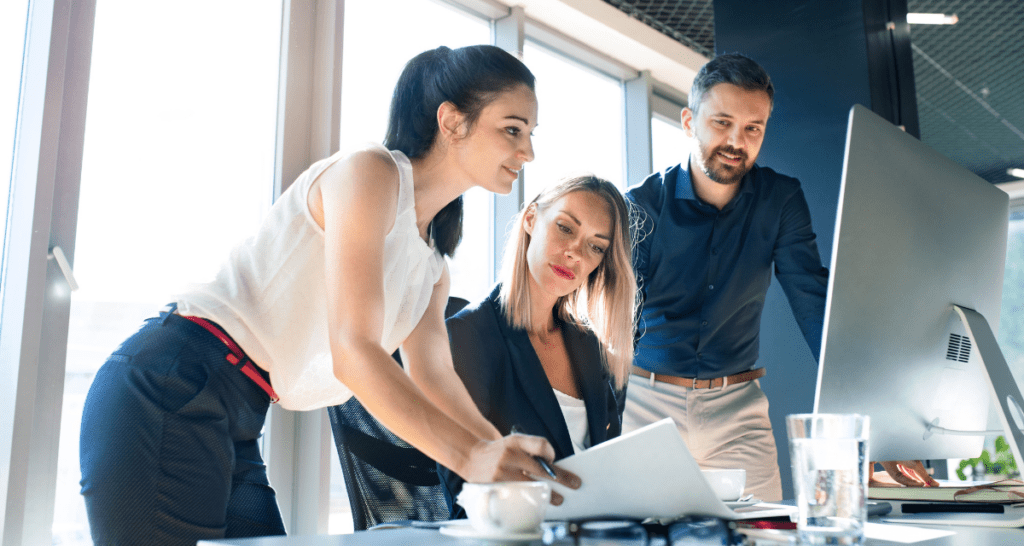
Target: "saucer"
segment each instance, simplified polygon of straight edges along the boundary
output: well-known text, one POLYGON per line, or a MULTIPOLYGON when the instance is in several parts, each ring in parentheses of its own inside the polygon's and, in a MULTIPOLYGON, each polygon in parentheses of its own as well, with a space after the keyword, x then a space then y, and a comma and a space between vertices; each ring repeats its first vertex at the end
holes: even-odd
POLYGON ((468 520, 455 520, 449 522, 440 528, 440 533, 449 536, 459 538, 465 538, 503 542, 540 540, 544 533, 539 529, 535 531, 507 533, 491 533, 479 531, 470 524, 468 520))
POLYGON ((741 501, 724 501, 725 506, 729 508, 734 510, 740 508, 751 506, 763 502, 759 499, 754 498, 749 500, 741 501))

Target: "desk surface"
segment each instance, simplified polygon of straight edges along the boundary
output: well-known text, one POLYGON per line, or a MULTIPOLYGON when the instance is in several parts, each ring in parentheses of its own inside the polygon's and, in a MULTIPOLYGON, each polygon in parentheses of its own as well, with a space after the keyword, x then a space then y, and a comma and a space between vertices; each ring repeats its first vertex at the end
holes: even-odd
MULTIPOLYGON (((477 544, 511 544, 509 543, 486 543, 475 540, 459 539, 446 536, 436 530, 426 529, 404 528, 359 532, 343 535, 272 537, 249 539, 229 539, 199 542, 199 546, 299 546, 392 546, 396 545, 411 546, 435 546, 477 544)), ((954 535, 912 543, 915 546, 987 546, 1018 545, 1024 542, 1024 529, 989 528, 954 526, 921 526, 928 529, 946 529, 955 531, 954 535)), ((867 539, 865 546, 906 546, 906 542, 892 542, 885 540, 867 539)), ((534 546, 545 546, 538 540, 532 542, 510 543, 534 546)), ((571 545, 571 542, 558 542, 551 546, 571 545)))

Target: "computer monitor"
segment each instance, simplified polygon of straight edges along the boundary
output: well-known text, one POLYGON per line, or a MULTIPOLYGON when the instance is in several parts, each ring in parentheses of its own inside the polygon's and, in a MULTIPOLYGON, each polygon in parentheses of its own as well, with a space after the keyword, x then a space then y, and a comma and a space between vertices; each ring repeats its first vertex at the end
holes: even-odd
POLYGON ((831 265, 815 402, 815 412, 870 414, 870 458, 875 461, 977 457, 982 449, 991 401, 997 401, 997 412, 1019 462, 1024 439, 1020 389, 1005 363, 994 336, 1000 312, 1008 227, 1008 197, 1004 192, 955 163, 861 105, 851 108, 831 265))

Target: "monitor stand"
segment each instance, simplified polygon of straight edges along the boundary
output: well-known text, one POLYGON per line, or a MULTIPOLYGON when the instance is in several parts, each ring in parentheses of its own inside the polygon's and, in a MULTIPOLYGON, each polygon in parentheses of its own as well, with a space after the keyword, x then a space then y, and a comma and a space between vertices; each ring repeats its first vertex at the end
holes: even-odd
MULTIPOLYGON (((1024 459, 1021 455, 1024 450, 1024 412, 1020 406, 1024 398, 1005 360, 992 330, 984 316, 972 309, 954 305, 954 309, 960 317, 972 342, 977 349, 988 379, 991 393, 998 406, 998 414, 1019 469, 1024 467, 1024 459)), ((890 521, 898 521, 910 523, 944 524, 996 527, 1024 527, 1024 504, 1005 505, 1003 513, 933 512, 910 514, 897 508, 896 514, 902 513, 902 517, 886 518, 890 521)))
POLYGON ((1004 358, 995 336, 986 319, 975 310, 955 305, 954 309, 960 317, 972 341, 977 348, 984 367, 993 398, 997 404, 999 417, 1019 469, 1024 469, 1024 459, 1021 454, 1024 450, 1024 413, 1021 406, 1024 398, 1004 358))

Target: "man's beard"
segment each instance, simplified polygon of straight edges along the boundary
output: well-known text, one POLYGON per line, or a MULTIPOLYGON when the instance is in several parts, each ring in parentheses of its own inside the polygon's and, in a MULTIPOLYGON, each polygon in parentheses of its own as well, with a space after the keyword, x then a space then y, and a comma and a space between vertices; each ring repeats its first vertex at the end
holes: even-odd
POLYGON ((730 146, 721 146, 709 152, 703 143, 698 141, 698 145, 701 161, 700 167, 703 173, 716 183, 727 185, 737 184, 750 169, 752 165, 752 161, 748 164, 747 155, 744 151, 735 149, 730 146), (741 165, 734 167, 722 164, 718 159, 719 152, 738 157, 741 165), (717 167, 713 166, 717 160, 717 167))

